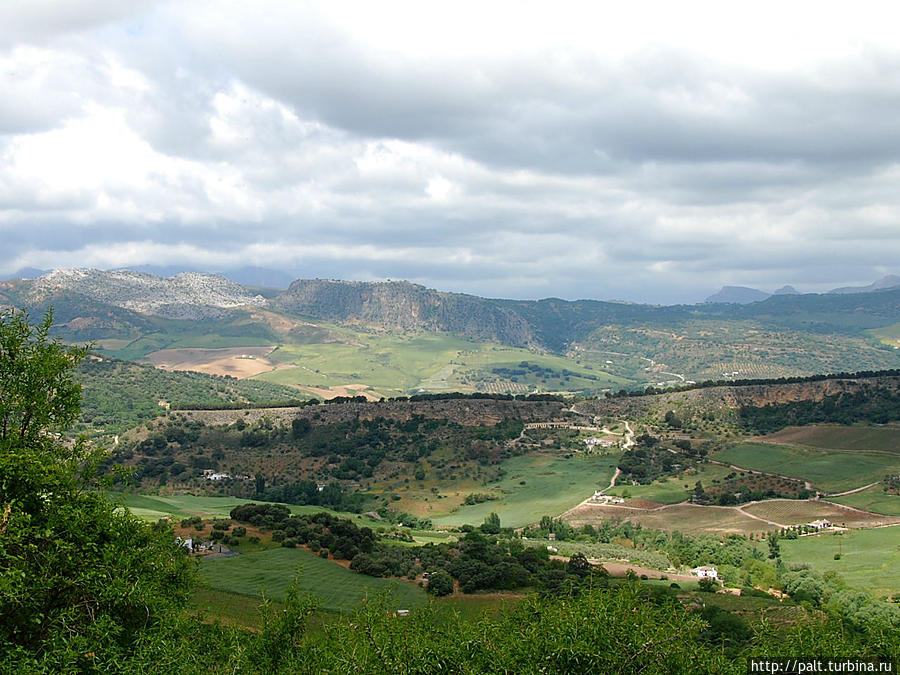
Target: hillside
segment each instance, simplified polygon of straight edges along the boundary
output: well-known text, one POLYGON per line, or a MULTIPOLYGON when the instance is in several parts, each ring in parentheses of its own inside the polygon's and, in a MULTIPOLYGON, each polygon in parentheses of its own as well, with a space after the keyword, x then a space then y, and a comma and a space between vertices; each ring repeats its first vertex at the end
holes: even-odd
POLYGON ((0 305, 23 306, 36 313, 52 305, 56 319, 55 334, 72 341, 99 340, 97 347, 113 357, 157 363, 178 363, 180 367, 221 374, 237 372, 327 398, 359 391, 374 399, 424 391, 449 391, 505 393, 562 392, 597 394, 612 390, 676 385, 691 381, 789 377, 831 372, 890 369, 900 366, 900 288, 850 294, 778 294, 751 304, 710 303, 688 306, 656 306, 585 300, 501 300, 432 290, 407 282, 295 281, 286 291, 261 294, 214 275, 182 274, 166 280, 143 272, 57 271, 36 279, 0 282, 0 305), (216 369, 219 355, 201 350, 226 348, 258 359, 253 369, 216 369), (266 346, 266 353, 249 351, 266 346))

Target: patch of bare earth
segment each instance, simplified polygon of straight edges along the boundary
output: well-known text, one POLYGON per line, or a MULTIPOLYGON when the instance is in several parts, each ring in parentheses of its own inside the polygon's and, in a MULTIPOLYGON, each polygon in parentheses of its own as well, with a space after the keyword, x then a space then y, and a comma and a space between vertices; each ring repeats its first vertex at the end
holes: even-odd
POLYGON ((227 375, 240 379, 247 378, 285 366, 266 358, 275 348, 274 346, 211 349, 203 348, 175 348, 159 350, 148 354, 144 360, 163 370, 172 371, 177 370, 199 372, 214 375, 227 375))
POLYGON ((741 534, 760 533, 775 529, 773 525, 755 519, 733 507, 705 506, 682 503, 646 509, 625 506, 583 504, 568 513, 565 518, 570 524, 576 527, 586 524, 595 525, 605 520, 616 520, 629 522, 653 529, 670 531, 675 530, 691 534, 708 532, 723 534, 741 534))
POLYGON ((877 514, 823 500, 788 500, 776 499, 745 505, 741 509, 756 516, 768 519, 787 525, 799 525, 822 519, 827 520, 839 526, 851 528, 869 528, 900 523, 900 518, 893 516, 877 514))

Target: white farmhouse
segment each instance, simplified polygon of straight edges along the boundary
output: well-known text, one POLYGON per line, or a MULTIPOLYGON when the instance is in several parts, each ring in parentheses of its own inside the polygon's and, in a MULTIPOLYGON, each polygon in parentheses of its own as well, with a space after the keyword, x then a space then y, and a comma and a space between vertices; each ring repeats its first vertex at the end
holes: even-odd
POLYGON ((718 573, 716 567, 706 566, 700 566, 692 570, 692 574, 700 578, 718 579, 718 573))

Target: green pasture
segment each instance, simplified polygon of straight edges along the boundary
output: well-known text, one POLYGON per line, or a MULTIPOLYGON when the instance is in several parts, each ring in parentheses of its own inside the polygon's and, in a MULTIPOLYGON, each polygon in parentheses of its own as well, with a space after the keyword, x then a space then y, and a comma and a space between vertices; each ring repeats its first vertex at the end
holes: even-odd
POLYGON ((878 451, 900 454, 900 425, 838 425, 823 424, 800 427, 790 427, 765 437, 769 440, 789 445, 794 444, 829 449, 860 451, 878 451))
MULTIPOLYGON (((118 493, 113 495, 136 516, 145 520, 154 521, 166 516, 176 519, 197 516, 206 519, 229 517, 230 511, 236 506, 247 503, 266 503, 259 500, 253 500, 234 497, 202 496, 191 495, 163 496, 118 493)), ((291 505, 286 506, 295 514, 306 514, 324 512, 350 519, 360 527, 369 527, 374 528, 387 525, 358 514, 335 511, 324 507, 308 505, 291 505)))
POLYGON ((414 393, 422 389, 431 392, 454 391, 474 391, 485 388, 487 382, 498 379, 492 372, 493 368, 515 368, 523 361, 559 372, 565 369, 578 373, 594 375, 600 379, 592 380, 573 374, 568 381, 557 378, 542 383, 532 376, 522 377, 518 383, 525 389, 567 390, 595 389, 630 384, 631 380, 611 375, 591 365, 581 365, 566 357, 536 354, 528 350, 470 341, 446 334, 418 333, 408 335, 356 333, 349 337, 346 343, 283 344, 270 356, 280 362, 298 367, 259 374, 256 378, 279 384, 323 387, 353 384, 365 384, 380 392, 391 395, 414 393))
POLYGON ((530 454, 508 459, 502 465, 507 474, 499 481, 486 486, 478 491, 497 495, 499 499, 473 505, 463 505, 454 512, 444 515, 430 516, 433 523, 439 526, 480 525, 488 514, 496 511, 503 527, 520 527, 539 521, 543 515, 557 516, 591 496, 595 490, 608 484, 617 463, 617 455, 573 455, 569 458, 540 454, 530 454))
POLYGON ((189 332, 191 333, 152 333, 141 336, 131 341, 116 340, 105 340, 98 343, 98 347, 112 356, 125 360, 138 360, 157 350, 173 348, 231 348, 257 346, 269 346, 273 344, 273 338, 226 336, 214 333, 189 332))
POLYGON ((867 331, 873 337, 883 343, 896 348, 900 346, 900 322, 891 325, 878 328, 867 331))
POLYGON ((884 527, 872 529, 855 530, 834 534, 828 533, 815 536, 801 537, 795 540, 780 539, 779 543, 783 560, 789 564, 807 563, 820 572, 831 570, 838 572, 849 587, 867 592, 877 596, 887 596, 900 591, 900 527, 884 527), (834 560, 835 554, 840 554, 840 560, 834 560))
POLYGON ((834 502, 876 513, 888 515, 900 515, 900 496, 886 493, 883 488, 883 483, 879 484, 860 492, 840 497, 830 498, 834 502))
POLYGON ((618 496, 627 496, 634 499, 642 499, 664 504, 674 504, 687 500, 693 492, 694 487, 697 481, 701 481, 705 487, 709 487, 719 482, 734 470, 715 464, 703 464, 696 468, 684 471, 676 476, 665 476, 647 485, 631 485, 624 477, 620 477, 615 488, 608 493, 618 496))
POLYGON ((216 559, 203 559, 199 569, 200 577, 208 588, 246 596, 260 597, 265 596, 282 601, 297 569, 301 570, 298 585, 300 590, 316 598, 324 611, 350 612, 360 607, 363 599, 390 592, 397 608, 410 608, 426 603, 426 593, 413 583, 365 576, 349 570, 332 561, 323 559, 314 554, 299 548, 278 548, 269 550, 216 559))
POLYGON ((882 479, 885 475, 900 472, 900 455, 880 452, 869 452, 794 446, 770 443, 741 443, 717 453, 715 459, 745 468, 784 475, 809 481, 819 488, 831 492, 838 492, 856 488, 882 479))

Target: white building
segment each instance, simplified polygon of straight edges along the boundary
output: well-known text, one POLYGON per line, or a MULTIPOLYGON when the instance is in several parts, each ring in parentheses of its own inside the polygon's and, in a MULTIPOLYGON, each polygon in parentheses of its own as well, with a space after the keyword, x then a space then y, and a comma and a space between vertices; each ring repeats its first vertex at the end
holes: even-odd
POLYGON ((709 566, 700 566, 692 570, 692 574, 700 578, 718 579, 717 569, 713 567, 709 566))

